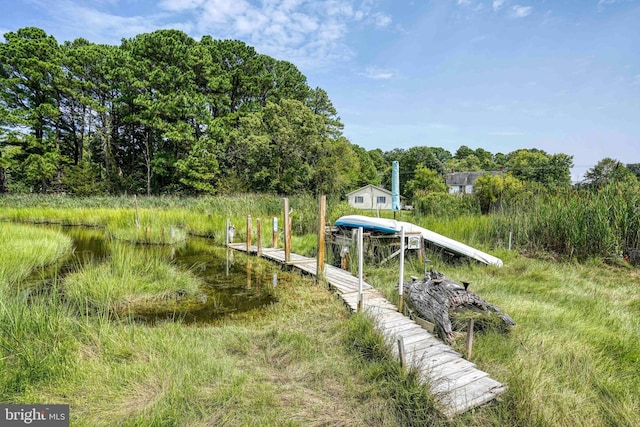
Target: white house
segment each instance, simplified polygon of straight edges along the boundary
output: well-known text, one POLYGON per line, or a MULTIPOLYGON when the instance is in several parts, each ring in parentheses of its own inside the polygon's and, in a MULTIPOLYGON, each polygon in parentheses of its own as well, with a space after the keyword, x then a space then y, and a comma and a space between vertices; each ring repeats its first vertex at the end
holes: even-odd
POLYGON ((475 182, 479 177, 487 172, 453 172, 447 174, 445 178, 446 185, 448 186, 450 194, 473 194, 474 190, 473 190, 475 182))
MULTIPOLYGON (((365 186, 347 194, 348 201, 349 205, 356 208, 365 209, 388 210, 392 210, 392 195, 391 191, 385 189, 371 184, 365 186)), ((403 196, 400 199, 400 207, 402 210, 402 202, 403 196)))

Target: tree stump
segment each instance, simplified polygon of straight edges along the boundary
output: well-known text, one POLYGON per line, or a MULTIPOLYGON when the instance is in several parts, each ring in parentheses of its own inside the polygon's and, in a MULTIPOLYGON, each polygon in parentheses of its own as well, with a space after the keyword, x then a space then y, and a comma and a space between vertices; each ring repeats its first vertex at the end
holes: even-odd
POLYGON ((404 297, 407 304, 420 317, 436 325, 436 331, 445 342, 451 343, 454 337, 454 330, 462 329, 470 318, 476 318, 475 324, 479 330, 492 324, 504 328, 515 325, 514 320, 500 308, 488 302, 479 296, 468 290, 468 283, 462 285, 446 278, 441 272, 431 271, 421 280, 414 279, 410 282, 404 282, 404 297))

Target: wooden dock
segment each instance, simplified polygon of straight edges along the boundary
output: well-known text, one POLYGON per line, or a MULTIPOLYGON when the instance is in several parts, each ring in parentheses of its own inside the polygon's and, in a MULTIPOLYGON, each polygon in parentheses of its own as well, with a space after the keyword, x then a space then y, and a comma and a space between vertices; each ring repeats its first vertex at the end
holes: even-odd
MULTIPOLYGON (((363 310, 373 319, 376 329, 387 339, 393 343, 402 342, 404 364, 417 368, 421 373, 422 380, 429 385, 430 389, 436 396, 446 415, 451 416, 465 412, 475 407, 489 402, 505 391, 506 387, 493 379, 486 373, 476 368, 474 363, 464 359, 462 355, 424 329, 414 321, 398 311, 396 306, 387 301, 383 295, 368 284, 363 283, 363 310)), ((325 263, 324 275, 329 285, 344 301, 353 312, 357 311, 359 279, 348 272, 325 263)), ((316 276, 316 259, 291 253, 289 265, 304 272, 316 276)), ((285 250, 263 248, 261 252, 263 257, 281 264, 285 264, 285 250)), ((233 249, 247 252, 247 243, 235 243, 228 246, 233 249)), ((399 345, 393 345, 394 354, 399 357, 399 345)), ((257 247, 251 246, 249 252, 256 254, 257 247)))

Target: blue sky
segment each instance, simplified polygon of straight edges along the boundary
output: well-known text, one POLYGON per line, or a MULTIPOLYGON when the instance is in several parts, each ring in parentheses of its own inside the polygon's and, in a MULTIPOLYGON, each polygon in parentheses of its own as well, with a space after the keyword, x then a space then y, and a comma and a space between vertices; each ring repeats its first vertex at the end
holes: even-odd
POLYGON ((0 0, 0 29, 2 33, 27 26, 38 26, 61 42, 81 37, 97 43, 119 44, 121 39, 162 28, 177 28, 197 39, 203 35, 244 40, 261 52, 296 64, 307 77, 311 87, 319 86, 327 91, 345 125, 344 133, 354 143, 369 149, 387 150, 417 146, 440 146, 454 153, 460 145, 506 153, 521 148, 539 148, 551 153, 565 153, 574 156, 573 180, 606 156, 628 163, 640 163, 640 0, 201 0, 0 0))

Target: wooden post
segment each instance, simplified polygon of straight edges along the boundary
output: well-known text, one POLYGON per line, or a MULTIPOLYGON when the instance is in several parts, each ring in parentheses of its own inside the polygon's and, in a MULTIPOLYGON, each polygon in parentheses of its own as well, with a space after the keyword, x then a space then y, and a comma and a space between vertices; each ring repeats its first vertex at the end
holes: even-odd
POLYGON ((272 246, 273 248, 277 248, 277 241, 278 223, 278 219, 277 217, 273 217, 272 224, 272 246))
POLYGON ((404 227, 401 227, 401 234, 400 239, 401 237, 400 248, 400 265, 399 282, 398 293, 399 297, 398 306, 398 311, 403 313, 403 294, 404 270, 405 248, 405 232, 404 227))
POLYGON ((466 340, 466 346, 467 360, 470 360, 472 355, 473 336, 474 332, 474 318, 470 318, 468 324, 466 340))
POLYGON ((348 259, 349 251, 347 246, 346 246, 341 249, 340 253, 341 261, 341 269, 346 270, 348 270, 348 259))
POLYGON ((319 281, 324 277, 325 257, 325 227, 326 205, 326 195, 322 195, 319 200, 318 229, 317 261, 316 279, 319 281))
POLYGON ((404 344, 404 340, 402 336, 400 336, 397 341, 399 359, 401 367, 404 368, 406 367, 406 358, 404 344))
POLYGON ((285 257, 285 264, 290 262, 290 250, 291 252, 290 243, 290 229, 289 206, 289 202, 288 198, 284 198, 284 235, 285 257))
POLYGON ((230 242, 229 229, 230 225, 230 221, 227 217, 226 221, 225 230, 225 247, 228 247, 230 242))
POLYGON ((252 222, 251 217, 249 214, 247 217, 247 228, 246 247, 247 253, 250 253, 251 246, 252 240, 252 222))
POLYGON ((362 313, 363 309, 363 227, 359 227, 358 230, 358 304, 357 311, 362 313))
POLYGON ((288 227, 287 225, 288 233, 288 237, 287 237, 289 249, 289 258, 290 258, 292 243, 292 220, 291 215, 288 219, 288 227))
POLYGON ((256 221, 257 243, 256 241, 257 247, 257 256, 261 257, 262 253, 261 234, 261 219, 257 217, 256 221))

